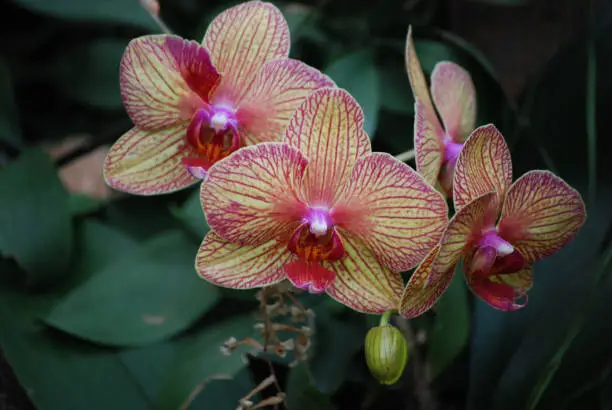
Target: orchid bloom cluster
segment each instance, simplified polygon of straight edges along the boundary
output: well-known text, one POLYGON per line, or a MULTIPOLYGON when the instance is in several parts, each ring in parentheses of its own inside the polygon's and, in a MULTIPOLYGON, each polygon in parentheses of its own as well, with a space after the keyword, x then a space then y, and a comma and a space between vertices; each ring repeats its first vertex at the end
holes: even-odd
POLYGON ((296 288, 327 295, 358 312, 383 314, 394 310, 409 318, 426 312, 447 288, 461 257, 467 282, 475 294, 497 309, 514 310, 524 305, 524 297, 532 282, 532 263, 557 251, 571 239, 586 219, 581 195, 549 171, 530 171, 512 184, 512 167, 509 150, 501 134, 492 124, 476 128, 476 94, 469 73, 452 62, 439 62, 431 76, 431 90, 420 66, 409 30, 406 52, 407 73, 415 96, 415 150, 417 171, 387 153, 372 153, 370 139, 363 127, 364 113, 354 98, 313 67, 289 58, 289 30, 281 11, 269 3, 250 1, 226 10, 212 21, 201 44, 171 35, 143 36, 130 42, 121 63, 120 80, 124 105, 135 126, 114 144, 104 166, 104 178, 113 188, 138 195, 156 195, 183 189, 201 180, 200 193, 203 212, 211 229, 200 246, 194 266, 201 277, 220 286, 241 289, 268 287, 286 280, 296 288), (449 220, 447 201, 436 185, 453 201, 456 214, 449 220), (417 267, 406 287, 400 273, 417 267))

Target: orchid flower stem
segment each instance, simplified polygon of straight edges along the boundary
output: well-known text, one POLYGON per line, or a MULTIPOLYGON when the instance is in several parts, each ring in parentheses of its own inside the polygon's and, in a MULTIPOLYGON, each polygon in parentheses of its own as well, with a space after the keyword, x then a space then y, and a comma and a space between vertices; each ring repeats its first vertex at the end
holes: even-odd
POLYGON ((395 156, 398 159, 403 162, 406 162, 411 160, 415 158, 415 151, 414 149, 412 150, 407 151, 395 156))
POLYGON ((141 5, 147 12, 163 32, 170 35, 174 34, 165 23, 159 16, 160 8, 159 2, 156 0, 140 0, 141 5))
POLYGON ((382 314, 380 321, 380 326, 388 326, 392 315, 397 312, 390 310, 382 314))
POLYGON ((151 17, 165 34, 169 34, 170 35, 174 34, 169 28, 163 20, 156 14, 150 13, 151 17))

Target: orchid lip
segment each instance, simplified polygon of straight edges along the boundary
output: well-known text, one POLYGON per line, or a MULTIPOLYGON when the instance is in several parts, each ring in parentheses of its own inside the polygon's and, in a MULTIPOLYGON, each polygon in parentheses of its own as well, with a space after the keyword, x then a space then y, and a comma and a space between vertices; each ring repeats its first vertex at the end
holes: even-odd
POLYGON ((492 229, 484 233, 480 239, 478 243, 478 247, 488 247, 493 248, 496 252, 498 257, 507 256, 514 252, 514 247, 510 243, 506 241, 498 235, 496 229, 492 229))
POLYGON ((448 163, 454 164, 456 162, 460 152, 463 146, 463 143, 458 143, 453 141, 453 139, 448 136, 443 137, 444 145, 444 161, 448 163))

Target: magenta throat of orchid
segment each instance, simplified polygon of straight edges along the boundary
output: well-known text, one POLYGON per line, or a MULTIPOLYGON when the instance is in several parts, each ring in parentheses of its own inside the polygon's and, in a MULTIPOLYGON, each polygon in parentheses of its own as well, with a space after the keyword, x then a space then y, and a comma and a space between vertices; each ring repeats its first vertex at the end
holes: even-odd
POLYGON ((475 245, 476 250, 472 259, 470 269, 476 276, 485 277, 494 275, 514 273, 525 267, 526 263, 523 257, 509 242, 505 240, 499 235, 496 227, 492 227, 484 231, 482 235, 475 245))
POLYGON ((238 121, 236 117, 236 111, 233 107, 226 105, 213 105, 205 104, 193 114, 186 135, 187 142, 196 152, 198 156, 183 158, 183 162, 187 170, 196 178, 204 179, 210 166, 229 155, 240 147, 240 139, 238 129, 238 121))

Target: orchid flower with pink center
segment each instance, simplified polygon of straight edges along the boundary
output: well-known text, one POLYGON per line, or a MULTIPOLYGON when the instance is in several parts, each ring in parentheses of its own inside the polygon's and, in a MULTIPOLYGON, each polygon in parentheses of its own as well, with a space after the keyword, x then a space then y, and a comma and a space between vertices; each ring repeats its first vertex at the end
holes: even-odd
POLYGON ((431 73, 431 93, 417 55, 412 38, 411 28, 409 28, 405 53, 407 72, 415 99, 414 143, 417 170, 432 184, 438 182, 448 195, 452 197, 452 182, 456 161, 466 138, 474 130, 476 121, 476 93, 470 74, 460 66, 450 61, 438 62, 431 73), (442 125, 438 118, 438 113, 442 121, 442 125))
POLYGON ((512 183, 512 167, 509 149, 502 135, 493 125, 485 125, 476 129, 467 140, 457 160, 454 178, 454 200, 456 213, 449 223, 438 246, 434 248, 413 274, 404 292, 400 306, 400 313, 408 317, 418 316, 430 308, 449 285, 458 262, 462 258, 467 284, 476 295, 495 308, 508 311, 520 309, 527 304, 526 292, 532 287, 532 263, 553 254, 568 243, 584 223, 586 216, 585 205, 580 194, 560 178, 548 171, 536 170, 528 172, 512 183))
POLYGON ((244 148, 215 164, 201 186, 202 206, 211 230, 202 243, 197 256, 196 269, 202 277, 218 285, 233 288, 253 288, 266 286, 288 279, 295 287, 315 293, 325 293, 356 311, 378 313, 397 308, 403 288, 401 276, 397 272, 415 267, 438 241, 448 220, 446 203, 443 196, 407 165, 386 153, 372 153, 369 137, 363 128, 363 111, 353 97, 342 89, 327 88, 316 91, 297 109, 288 126, 284 140, 279 143, 266 143, 244 148))
POLYGON ((118 190, 141 195, 163 194, 186 188, 205 176, 210 166, 243 146, 281 139, 290 117, 306 96, 318 88, 335 86, 329 78, 310 66, 288 57, 290 42, 287 22, 277 8, 269 3, 251 1, 233 7, 223 12, 212 21, 201 44, 172 35, 149 35, 133 39, 126 49, 120 65, 121 94, 126 109, 135 126, 113 145, 104 163, 104 177, 108 184, 118 190))

